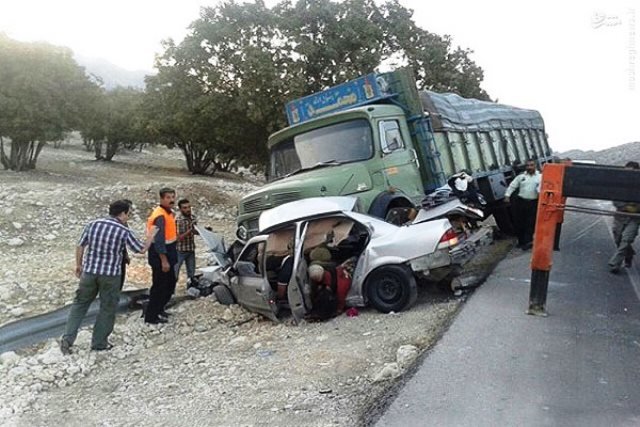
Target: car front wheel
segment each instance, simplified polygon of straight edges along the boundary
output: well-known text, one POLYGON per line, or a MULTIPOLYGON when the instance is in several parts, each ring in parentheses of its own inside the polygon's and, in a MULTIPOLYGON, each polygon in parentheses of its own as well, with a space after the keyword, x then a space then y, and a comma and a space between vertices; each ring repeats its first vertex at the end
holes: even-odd
POLYGON ((369 304, 377 310, 387 314, 392 311, 397 312, 407 309, 413 305, 417 298, 417 287, 415 279, 412 273, 407 267, 399 265, 391 265, 380 267, 372 272, 369 276, 366 283, 366 290, 369 304))
POLYGON ((227 286, 222 284, 218 284, 213 288, 213 292, 215 295, 218 302, 223 305, 231 305, 235 303, 235 300, 233 295, 227 286))

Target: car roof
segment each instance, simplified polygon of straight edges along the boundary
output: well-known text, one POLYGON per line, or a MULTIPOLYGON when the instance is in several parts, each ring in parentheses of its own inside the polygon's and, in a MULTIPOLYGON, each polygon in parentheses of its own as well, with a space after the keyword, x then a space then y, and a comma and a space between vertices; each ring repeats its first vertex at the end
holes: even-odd
POLYGON ((259 222, 259 232, 261 233, 267 230, 285 225, 308 218, 327 215, 333 213, 350 212, 356 209, 359 200, 356 197, 346 196, 333 196, 331 197, 319 197, 309 198, 287 203, 265 211, 260 215, 259 222))

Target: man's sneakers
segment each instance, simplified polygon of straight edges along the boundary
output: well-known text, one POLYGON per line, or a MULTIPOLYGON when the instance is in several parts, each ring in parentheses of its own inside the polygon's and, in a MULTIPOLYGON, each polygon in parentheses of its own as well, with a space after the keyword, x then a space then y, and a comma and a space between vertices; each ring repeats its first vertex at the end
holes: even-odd
POLYGON ((59 342, 60 346, 61 353, 64 355, 68 355, 72 354, 71 345, 66 339, 62 338, 61 338, 59 342))
POLYGON ((614 266, 609 266, 609 272, 616 275, 620 273, 620 267, 614 266))

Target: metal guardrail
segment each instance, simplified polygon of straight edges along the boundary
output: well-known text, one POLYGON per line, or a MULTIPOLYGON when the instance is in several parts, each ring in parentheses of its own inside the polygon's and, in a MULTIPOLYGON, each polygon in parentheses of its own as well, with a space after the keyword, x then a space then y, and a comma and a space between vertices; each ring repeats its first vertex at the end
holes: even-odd
MULTIPOLYGON (((72 305, 67 305, 54 311, 12 322, 0 327, 0 354, 7 351, 13 351, 45 340, 51 338, 61 336, 63 332, 70 309, 72 305)), ((122 292, 118 303, 118 312, 126 312, 144 295, 148 294, 148 289, 142 289, 122 292)), ((95 300, 90 307, 82 323, 83 326, 94 322, 99 310, 99 299, 95 300)))

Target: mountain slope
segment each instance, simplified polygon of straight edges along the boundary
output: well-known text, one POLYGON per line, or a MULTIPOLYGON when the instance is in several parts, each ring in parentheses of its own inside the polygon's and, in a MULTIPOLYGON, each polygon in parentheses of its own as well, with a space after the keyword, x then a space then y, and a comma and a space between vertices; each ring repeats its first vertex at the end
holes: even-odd
POLYGON ((640 141, 638 142, 633 142, 613 147, 598 151, 588 150, 590 151, 576 150, 572 150, 562 153, 556 153, 554 154, 561 158, 569 158, 573 160, 593 160, 600 164, 623 165, 629 161, 635 161, 640 162, 640 141))
POLYGON ((128 87, 132 87, 140 89, 144 89, 145 85, 144 79, 145 75, 152 73, 142 70, 131 71, 122 68, 104 59, 98 58, 92 58, 79 55, 76 55, 75 59, 81 66, 85 67, 87 74, 93 74, 101 78, 104 84, 107 89, 112 89, 118 86, 128 87))

